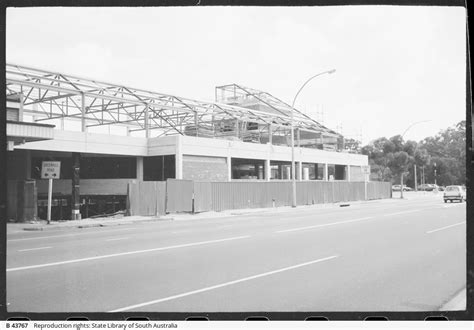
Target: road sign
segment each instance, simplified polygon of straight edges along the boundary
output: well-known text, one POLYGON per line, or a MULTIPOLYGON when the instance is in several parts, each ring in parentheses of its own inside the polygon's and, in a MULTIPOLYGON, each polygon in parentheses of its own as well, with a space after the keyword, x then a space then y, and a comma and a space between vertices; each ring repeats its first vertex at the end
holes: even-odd
POLYGON ((42 161, 41 179, 59 179, 60 177, 60 162, 58 161, 42 161))
POLYGON ((370 166, 362 166, 362 170, 363 174, 370 174, 370 166))

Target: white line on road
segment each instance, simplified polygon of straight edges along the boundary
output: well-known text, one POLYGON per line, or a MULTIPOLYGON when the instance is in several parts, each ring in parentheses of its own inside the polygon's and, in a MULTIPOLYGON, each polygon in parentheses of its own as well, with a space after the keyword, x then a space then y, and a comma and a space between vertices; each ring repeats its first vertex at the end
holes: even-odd
POLYGON ((30 251, 39 250, 53 248, 51 247, 41 247, 37 248, 33 248, 27 249, 18 250, 18 252, 23 252, 30 251))
POLYGON ((125 240, 130 238, 128 237, 122 237, 118 238, 107 239, 104 241, 110 241, 125 240))
POLYGON ((428 234, 429 234, 439 231, 453 227, 459 225, 467 223, 464 221, 462 222, 461 222, 451 225, 443 227, 429 231, 425 232, 428 234))
POLYGON ((319 259, 275 270, 255 275, 224 283, 184 293, 163 298, 134 305, 116 309, 109 312, 120 312, 129 310, 167 301, 184 297, 199 293, 208 291, 239 283, 282 272, 325 261, 339 257, 336 255, 328 257, 319 259))
POLYGON ((457 204, 452 203, 451 204, 447 204, 442 206, 443 208, 447 208, 461 206, 466 204, 460 203, 455 203, 457 204))
POLYGON ((392 213, 386 214, 383 215, 385 216, 390 216, 403 214, 412 213, 420 211, 422 211, 422 209, 416 209, 414 210, 404 211, 392 213))
POLYGON ((105 231, 86 232, 74 233, 76 234, 56 235, 48 236, 32 237, 28 238, 12 239, 7 240, 7 242, 23 241, 40 239, 44 239, 66 237, 76 236, 84 234, 104 234, 110 232, 121 231, 135 229, 139 229, 136 227, 128 227, 130 228, 112 229, 105 231))
POLYGON ((277 231, 275 232, 278 233, 289 232, 302 230, 311 229, 329 226, 337 225, 354 222, 369 220, 375 218, 373 217, 364 217, 366 218, 350 219, 352 220, 343 221, 332 223, 317 225, 301 227, 283 230, 277 231))
POLYGON ((66 264, 77 263, 86 261, 102 259, 127 255, 159 251, 200 245, 216 243, 227 241, 236 240, 251 237, 249 236, 241 236, 237 237, 234 237, 222 239, 206 241, 177 245, 170 246, 150 249, 133 251, 99 256, 77 259, 68 260, 64 261, 42 264, 27 266, 6 269, 8 270, 5 271, 10 272, 31 269, 62 265, 66 264))

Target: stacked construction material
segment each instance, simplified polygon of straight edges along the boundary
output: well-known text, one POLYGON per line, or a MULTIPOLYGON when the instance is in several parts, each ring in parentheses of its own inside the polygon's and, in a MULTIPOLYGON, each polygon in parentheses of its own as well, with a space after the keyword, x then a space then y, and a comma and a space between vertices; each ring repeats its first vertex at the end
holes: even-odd
POLYGON ((212 127, 208 126, 201 125, 195 126, 197 125, 189 125, 185 127, 185 129, 184 134, 190 136, 205 137, 210 138, 214 137, 214 133, 212 127))
POLYGON ((257 131, 246 131, 241 134, 242 141, 247 142, 260 143, 260 133, 257 131))

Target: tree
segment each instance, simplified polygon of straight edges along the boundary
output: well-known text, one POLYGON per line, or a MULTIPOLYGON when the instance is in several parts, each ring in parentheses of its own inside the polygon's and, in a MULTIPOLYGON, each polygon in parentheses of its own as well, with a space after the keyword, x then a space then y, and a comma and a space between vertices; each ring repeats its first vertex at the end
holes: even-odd
POLYGON ((461 121, 453 127, 440 131, 437 135, 426 138, 418 143, 414 141, 404 141, 401 135, 397 135, 390 138, 382 137, 361 148, 361 153, 367 155, 372 169, 372 173, 376 176, 378 180, 391 181, 398 184, 402 173, 406 173, 406 179, 407 185, 414 186, 414 164, 419 168, 424 167, 425 171, 426 183, 435 183, 435 178, 434 171, 436 162, 436 182, 441 185, 461 184, 465 184, 466 180, 466 169, 465 165, 466 153, 466 121, 461 121))

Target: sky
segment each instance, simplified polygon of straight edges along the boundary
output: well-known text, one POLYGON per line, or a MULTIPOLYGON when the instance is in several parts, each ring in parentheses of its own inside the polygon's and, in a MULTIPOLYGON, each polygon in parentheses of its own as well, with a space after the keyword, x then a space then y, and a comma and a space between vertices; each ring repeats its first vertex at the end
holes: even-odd
POLYGON ((6 33, 6 59, 8 63, 55 71, 117 84, 206 101, 213 101, 215 86, 235 83, 265 91, 290 104, 301 86, 311 76, 332 69, 337 71, 332 74, 324 74, 311 81, 298 96, 295 107, 331 128, 365 143, 380 137, 390 137, 405 132, 405 140, 421 140, 466 118, 465 88, 466 56, 465 42, 466 14, 464 7, 388 6, 332 6, 328 7, 174 7, 116 8, 7 8, 6 33))

